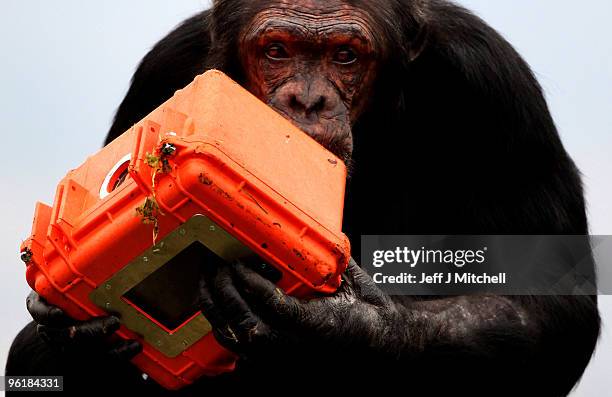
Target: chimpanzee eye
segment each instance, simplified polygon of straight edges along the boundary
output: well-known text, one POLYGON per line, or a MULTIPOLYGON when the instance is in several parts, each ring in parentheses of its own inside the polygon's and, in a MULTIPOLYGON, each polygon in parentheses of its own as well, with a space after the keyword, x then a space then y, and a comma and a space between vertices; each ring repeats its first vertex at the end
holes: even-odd
POLYGON ((357 59, 357 54, 352 48, 343 46, 338 49, 334 55, 333 62, 344 65, 348 65, 354 63, 357 59))
POLYGON ((273 43, 266 47, 265 52, 265 54, 269 59, 274 60, 284 60, 289 58, 289 56, 285 48, 282 44, 277 43, 273 43))

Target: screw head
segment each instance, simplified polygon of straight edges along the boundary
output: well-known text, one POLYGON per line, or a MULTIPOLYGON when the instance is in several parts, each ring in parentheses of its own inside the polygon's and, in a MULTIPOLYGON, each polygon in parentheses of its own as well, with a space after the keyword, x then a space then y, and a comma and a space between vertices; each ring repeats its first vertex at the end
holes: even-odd
POLYGON ((169 156, 173 155, 176 151, 176 146, 170 143, 165 143, 162 145, 161 152, 162 154, 168 156, 169 156))

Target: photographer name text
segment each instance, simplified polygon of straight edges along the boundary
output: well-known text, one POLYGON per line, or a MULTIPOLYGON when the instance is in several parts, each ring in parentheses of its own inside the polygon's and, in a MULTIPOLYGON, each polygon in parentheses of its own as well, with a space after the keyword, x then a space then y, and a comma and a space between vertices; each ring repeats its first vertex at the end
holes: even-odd
POLYGON ((427 284, 431 285, 438 284, 506 284, 506 273, 502 272, 495 274, 490 274, 486 273, 476 274, 467 272, 463 273, 450 272, 448 273, 440 272, 431 274, 423 272, 420 275, 408 273, 403 273, 396 275, 385 275, 382 273, 374 273, 372 278, 375 283, 380 284, 427 284))

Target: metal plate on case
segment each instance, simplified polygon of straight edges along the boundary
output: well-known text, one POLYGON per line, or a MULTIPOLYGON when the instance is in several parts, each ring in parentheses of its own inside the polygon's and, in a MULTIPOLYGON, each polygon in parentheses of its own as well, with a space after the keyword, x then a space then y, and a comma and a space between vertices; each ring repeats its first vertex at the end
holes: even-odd
POLYGON ((128 291, 141 282, 147 277, 168 263, 178 254, 194 242, 200 242, 211 251, 227 262, 231 263, 238 259, 254 255, 251 250, 204 215, 195 215, 156 244, 148 249, 90 293, 90 300, 106 311, 117 313, 121 316, 121 322, 129 329, 142 336, 146 342, 165 355, 172 358, 177 356, 211 331, 211 325, 202 313, 195 316, 176 330, 169 332, 141 312, 122 298, 128 291))

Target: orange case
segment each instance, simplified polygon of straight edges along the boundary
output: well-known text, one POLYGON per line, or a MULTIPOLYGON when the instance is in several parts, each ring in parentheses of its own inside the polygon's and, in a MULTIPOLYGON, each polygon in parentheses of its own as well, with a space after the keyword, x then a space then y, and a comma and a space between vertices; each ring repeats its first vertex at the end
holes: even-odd
MULTIPOLYGON (((76 169, 69 172, 58 186, 53 207, 37 202, 31 237, 22 244, 22 256, 27 263, 26 277, 30 286, 51 303, 60 307, 71 317, 82 320, 108 312, 91 300, 92 294, 130 266, 142 266, 133 262, 155 247, 197 214, 201 214, 282 273, 278 286, 291 295, 302 297, 332 293, 337 289, 350 256, 349 241, 341 231, 346 171, 343 162, 219 71, 208 71, 194 81, 76 169), (160 209, 157 219, 159 231, 153 246, 153 224, 145 224, 135 211, 147 198, 154 197, 160 209), (163 169, 155 171, 152 155, 165 160, 163 169), (127 169, 128 179, 113 190, 118 177, 127 169), (160 152, 167 143, 177 150, 170 155, 160 152)), ((220 346, 210 332, 190 344, 176 356, 170 357, 124 323, 117 333, 120 338, 141 340, 145 349, 132 360, 140 369, 168 389, 178 389, 205 375, 212 376, 233 370, 236 357, 220 346)), ((166 329, 145 313, 140 313, 149 328, 168 337, 175 335, 184 324, 173 330, 166 329)))

